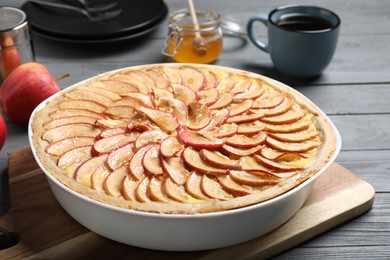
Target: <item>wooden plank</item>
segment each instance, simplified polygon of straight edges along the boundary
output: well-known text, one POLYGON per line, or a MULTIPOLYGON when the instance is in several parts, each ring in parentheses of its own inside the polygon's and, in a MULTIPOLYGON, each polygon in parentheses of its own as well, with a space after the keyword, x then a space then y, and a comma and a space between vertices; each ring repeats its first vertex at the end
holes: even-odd
POLYGON ((100 257, 113 258, 125 255, 131 255, 133 259, 143 258, 180 259, 184 258, 189 259, 221 259, 265 258, 278 254, 334 227, 364 213, 371 208, 373 202, 374 190, 371 186, 335 162, 314 184, 313 191, 304 205, 298 213, 286 223, 271 233, 245 243, 223 249, 195 252, 162 252, 127 246, 101 237, 84 228, 66 214, 56 201, 50 190, 44 175, 34 161, 30 148, 26 148, 15 151, 10 157, 9 164, 10 168, 9 172, 11 188, 12 210, 0 220, 0 225, 11 231, 21 234, 23 238, 17 245, 0 253, 7 258, 22 258, 26 257, 39 258, 65 258, 100 257), (336 203, 340 201, 345 201, 345 203, 336 203))
POLYGON ((342 138, 342 150, 390 150, 390 133, 388 130, 390 123, 390 117, 386 114, 371 114, 369 115, 351 115, 343 116, 331 115, 330 118, 333 121, 340 133, 342 138))

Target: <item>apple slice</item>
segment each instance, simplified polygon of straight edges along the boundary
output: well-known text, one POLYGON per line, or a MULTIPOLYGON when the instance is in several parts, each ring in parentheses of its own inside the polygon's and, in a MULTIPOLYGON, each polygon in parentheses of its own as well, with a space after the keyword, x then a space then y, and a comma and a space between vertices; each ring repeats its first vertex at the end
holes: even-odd
POLYGON ((319 134, 315 127, 310 127, 310 129, 305 130, 297 132, 291 133, 269 133, 269 135, 273 138, 277 139, 281 141, 288 142, 301 142, 309 140, 314 138, 318 136, 319 134))
POLYGON ((121 99, 120 95, 119 95, 113 91, 112 90, 101 87, 94 87, 92 82, 92 84, 87 86, 78 86, 78 89, 94 93, 105 96, 106 97, 113 101, 121 99))
POLYGON ((162 97, 167 97, 174 98, 174 94, 170 91, 168 89, 156 88, 157 89, 152 89, 151 94, 155 101, 161 98, 162 97))
POLYGON ((210 136, 214 138, 224 138, 234 136, 236 133, 237 135, 238 127, 236 124, 232 123, 233 124, 225 124, 219 127, 214 128, 212 131, 208 131, 203 134, 206 136, 210 136))
POLYGON ((242 169, 247 172, 256 175, 263 177, 265 176, 263 175, 270 175, 269 179, 270 178, 278 177, 281 178, 288 178, 295 175, 298 171, 294 171, 278 172, 276 171, 266 167, 259 163, 258 163, 256 159, 252 157, 244 157, 240 158, 240 164, 242 165, 242 169))
POLYGON ((310 157, 310 155, 306 153, 302 153, 284 152, 277 151, 275 150, 267 147, 263 147, 265 148, 261 149, 259 154, 265 158, 275 161, 285 161, 289 162, 298 160, 302 159, 306 159, 310 157))
POLYGON ((155 83, 157 88, 167 89, 169 84, 169 83, 167 79, 164 75, 159 69, 154 67, 154 68, 148 69, 147 68, 146 73, 153 79, 155 83))
POLYGON ((91 176, 90 180, 91 182, 91 187, 97 191, 101 193, 105 193, 104 187, 104 183, 108 175, 112 174, 111 173, 110 169, 108 168, 106 164, 102 163, 104 164, 101 165, 97 168, 96 169, 91 176))
POLYGON ((119 95, 132 92, 138 93, 140 90, 136 85, 130 82, 126 82, 122 80, 124 79, 120 79, 116 80, 101 80, 101 87, 111 90, 117 94, 119 95))
POLYGON ((205 75, 198 69, 194 67, 190 66, 182 66, 179 68, 179 72, 181 76, 183 84, 189 87, 196 92, 201 90, 205 87, 206 81, 205 75))
POLYGON ((169 202, 169 198, 164 194, 162 185, 162 181, 158 178, 154 177, 153 176, 150 180, 147 190, 147 193, 149 197, 152 201, 160 202, 164 202, 165 203, 169 202))
POLYGON ((236 93, 234 97, 234 101, 238 101, 249 100, 255 99, 262 95, 264 91, 263 85, 262 85, 261 81, 257 80, 250 80, 248 86, 242 92, 238 93, 236 93))
POLYGON ((132 119, 123 118, 121 119, 100 119, 95 122, 97 126, 104 130, 109 129, 126 128, 128 125, 132 120, 132 119))
POLYGON ((121 193, 125 200, 136 201, 135 191, 137 188, 140 182, 133 179, 128 175, 126 175, 123 180, 122 185, 121 193))
POLYGON ((171 97, 160 97, 157 101, 157 108, 162 111, 164 111, 170 113, 177 118, 180 123, 183 124, 187 121, 188 111, 187 105, 181 100, 171 97))
POLYGON ((159 68, 168 80, 170 84, 182 84, 182 78, 180 73, 178 69, 167 66, 161 66, 159 68))
POLYGON ((231 137, 225 139, 225 144, 235 147, 240 148, 252 148, 259 145, 264 143, 267 137, 267 133, 263 131, 262 131, 257 134, 250 137, 248 137, 244 135, 237 134, 231 137))
POLYGON ((225 93, 226 92, 219 92, 220 94, 218 100, 213 104, 209 106, 209 109, 220 109, 225 108, 232 103, 234 98, 234 94, 229 92, 225 93))
POLYGON ((207 71, 201 69, 202 72, 205 76, 206 80, 205 89, 207 89, 216 88, 218 81, 218 79, 215 73, 211 71, 207 70, 207 71))
POLYGON ((111 106, 123 106, 136 107, 143 106, 151 108, 154 108, 154 104, 151 99, 150 95, 139 93, 127 93, 122 95, 123 99, 113 102, 111 106))
POLYGON ((185 167, 181 159, 177 157, 173 157, 171 158, 167 158, 162 160, 162 166, 164 171, 176 184, 181 185, 185 183, 187 179, 190 174, 188 170, 185 167))
POLYGON ((237 160, 233 160, 217 151, 212 151, 204 149, 202 149, 199 153, 200 156, 203 161, 213 166, 220 168, 236 170, 241 170, 241 166, 237 160))
POLYGON ((254 157, 258 162, 267 168, 278 171, 279 172, 288 172, 302 170, 303 168, 304 167, 296 166, 294 165, 281 163, 270 160, 263 157, 261 155, 255 154, 254 157))
POLYGON ((107 109, 107 106, 97 102, 89 100, 65 100, 57 105, 57 108, 61 110, 64 109, 82 109, 98 113, 102 113, 103 111, 107 109))
POLYGON ((296 143, 286 142, 282 142, 272 138, 272 137, 268 136, 266 140, 267 145, 270 147, 280 151, 293 152, 305 152, 315 148, 321 145, 321 141, 320 141, 319 137, 303 142, 296 143))
POLYGON ((296 122, 307 114, 307 111, 303 109, 293 108, 282 114, 276 116, 266 117, 261 118, 260 120, 263 122, 271 124, 290 124, 296 122))
POLYGON ((81 146, 83 147, 78 147, 70 150, 66 152, 60 156, 57 162, 57 166, 65 171, 66 175, 69 177, 73 177, 74 173, 78 166, 82 164, 85 161, 91 158, 92 158, 92 147, 90 146, 81 146))
POLYGON ((82 90, 73 90, 65 93, 64 97, 74 100, 90 100, 96 102, 105 106, 109 106, 113 101, 113 100, 103 95, 93 92, 80 89, 82 90))
POLYGON ((225 144, 222 147, 222 151, 229 154, 238 156, 242 157, 243 156, 248 156, 253 154, 260 150, 263 146, 264 145, 260 144, 251 148, 243 149, 238 148, 225 144))
POLYGON ((87 160, 80 165, 74 173, 74 174, 73 178, 78 182, 87 187, 91 187, 91 177, 95 170, 100 166, 104 164, 108 156, 109 155, 102 155, 97 157, 93 157, 87 160))
POLYGON ((178 202, 185 203, 193 203, 191 204, 197 203, 201 203, 202 201, 196 199, 187 193, 183 187, 183 186, 176 184, 172 179, 168 178, 166 178, 163 183, 163 189, 165 194, 171 199, 178 202))
POLYGON ((219 92, 217 89, 213 88, 209 88, 198 92, 197 94, 198 96, 198 102, 208 106, 210 106, 217 102, 217 101, 219 98, 219 92))
POLYGON ((49 116, 54 119, 66 117, 77 116, 84 116, 93 117, 97 119, 100 119, 105 118, 103 114, 83 109, 62 109, 60 110, 56 110, 52 112, 50 112, 49 116))
POLYGON ((131 122, 127 125, 127 129, 130 131, 134 131, 142 133, 143 132, 151 130, 159 130, 159 128, 153 125, 149 120, 144 120, 144 119, 142 120, 131 120, 131 122))
POLYGON ((149 202, 151 201, 148 195, 148 189, 149 183, 150 181, 148 177, 145 177, 139 184, 136 189, 135 192, 135 196, 137 201, 142 202, 149 202))
POLYGON ((123 180, 128 173, 128 169, 127 166, 121 166, 123 167, 119 168, 108 175, 104 182, 104 186, 103 186, 106 193, 111 196, 116 197, 118 198, 122 196, 122 192, 121 194, 123 180))
POLYGON ((279 178, 268 174, 263 174, 263 176, 259 173, 255 175, 256 174, 252 174, 245 172, 247 171, 231 171, 230 174, 231 179, 238 183, 242 184, 243 185, 247 185, 255 187, 260 187, 268 185, 277 185, 279 182, 279 178))
POLYGON ((211 113, 210 123, 209 121, 208 125, 201 129, 198 129, 202 132, 208 132, 213 131, 221 126, 224 126, 225 123, 229 117, 229 110, 227 109, 223 109, 219 110, 213 110, 209 113, 211 113))
POLYGON ((252 135, 257 133, 266 129, 266 128, 265 124, 259 121, 255 121, 247 123, 239 124, 238 127, 237 133, 239 134, 248 135, 252 135))
POLYGON ((248 195, 253 193, 254 192, 250 189, 244 187, 231 178, 229 175, 224 175, 226 176, 220 176, 217 178, 219 183, 222 187, 225 190, 231 194, 232 194, 235 196, 243 196, 248 195))
POLYGON ((118 119, 127 118, 127 119, 136 117, 139 114, 135 111, 134 107, 128 106, 112 106, 110 107, 104 111, 104 114, 113 119, 118 119))
POLYGON ((252 107, 256 109, 270 109, 275 107, 279 105, 284 101, 285 97, 284 95, 279 92, 277 92, 277 94, 270 95, 270 94, 265 95, 262 97, 258 99, 256 99, 252 107))
POLYGON ((180 152, 184 147, 175 136, 168 136, 168 137, 164 139, 161 143, 160 148, 160 152, 162 156, 167 157, 172 157, 180 152))
POLYGON ((68 116, 70 117, 65 117, 53 119, 49 121, 43 125, 45 129, 49 129, 64 125, 75 123, 81 123, 94 124, 97 119, 95 117, 85 116, 68 116))
POLYGON ((203 148, 210 149, 217 148, 221 147, 224 143, 223 139, 219 139, 212 137, 206 136, 199 132, 192 131, 187 128, 183 126, 180 126, 178 130, 178 138, 181 143, 197 148, 203 148))
POLYGON ((50 143, 58 141, 67 138, 80 136, 95 137, 99 135, 101 131, 99 128, 91 124, 81 123, 76 123, 72 124, 64 125, 49 129, 43 134, 42 139, 47 141, 50 143))
MULTIPOLYGON (((148 94, 150 90, 149 89, 147 85, 135 78, 131 76, 122 73, 114 76, 112 79, 119 81, 123 83, 128 84, 136 88, 139 91, 130 91, 136 93, 138 93, 139 92, 144 94, 148 94)), ((122 95, 126 93, 124 93, 123 92, 119 94, 122 95)))
POLYGON ((291 98, 287 97, 285 97, 282 103, 279 105, 273 108, 266 110, 265 109, 266 113, 265 117, 266 116, 275 116, 280 115, 287 112, 289 110, 290 110, 293 104, 293 102, 291 98))
POLYGON ((198 173, 193 172, 188 178, 185 184, 185 188, 186 192, 195 198, 201 200, 207 200, 208 198, 203 192, 201 188, 202 175, 196 174, 198 173))
POLYGON ((209 178, 206 174, 202 176, 201 184, 201 188, 204 194, 211 198, 223 201, 226 200, 233 198, 233 196, 225 191, 219 183, 218 181, 213 178, 209 178))
POLYGON ((211 113, 207 107, 206 105, 200 103, 194 102, 195 103, 190 103, 188 106, 188 120, 186 124, 186 126, 190 129, 195 130, 199 130, 206 127, 209 123, 211 119, 211 113))
POLYGON ((168 136, 166 133, 160 130, 151 130, 143 132, 142 132, 135 141, 135 148, 138 149, 144 146, 151 144, 160 143, 165 140, 168 136))
POLYGON ((96 139, 100 139, 110 137, 115 135, 122 134, 126 133, 126 128, 111 128, 113 129, 108 129, 104 130, 98 135, 96 139))
POLYGON ((97 140, 93 146, 93 153, 97 155, 103 154, 112 152, 113 150, 129 143, 131 143, 135 141, 139 135, 139 133, 127 133, 123 134, 120 134, 97 140))
POLYGON ((233 86, 230 92, 236 95, 237 94, 242 93, 246 93, 249 89, 251 85, 252 81, 251 79, 246 76, 240 76, 240 80, 236 81, 233 86))
POLYGON ((234 116, 242 114, 249 110, 252 107, 253 101, 250 99, 240 102, 232 103, 226 108, 229 110, 231 118, 233 116, 234 116))
POLYGON ((198 98, 196 92, 189 87, 186 86, 181 84, 170 84, 170 88, 171 87, 174 94, 177 99, 182 100, 185 104, 189 104, 197 101, 198 98))
POLYGON ((257 162, 257 160, 251 156, 244 156, 239 159, 239 162, 241 166, 243 171, 247 172, 252 174, 261 176, 268 175, 275 177, 274 172, 270 169, 265 167, 257 162))
POLYGON ((137 112, 145 116, 150 120, 153 122, 164 131, 170 132, 176 129, 179 125, 177 118, 166 112, 155 109, 145 108, 147 107, 137 107, 139 108, 135 108, 137 112))
MULTIPOLYGON (((220 93, 231 93, 231 89, 232 91, 234 84, 235 86, 236 80, 234 74, 230 74, 229 72, 229 74, 225 76, 221 79, 220 79, 218 83, 217 88, 218 89, 220 93)), ((234 97, 234 94, 233 95, 234 97)))
POLYGON ((113 171, 124 165, 128 163, 132 157, 134 153, 133 148, 134 150, 134 143, 129 143, 112 151, 109 155, 107 159, 107 166, 113 171))
POLYGON ((134 153, 134 154, 130 160, 128 167, 129 169, 129 173, 133 179, 137 181, 141 181, 146 176, 144 167, 142 163, 145 153, 149 150, 152 145, 148 145, 142 147, 134 153))
POLYGON ((231 117, 230 116, 226 123, 236 123, 238 124, 252 122, 258 120, 266 115, 264 110, 257 110, 250 114, 248 113, 243 114, 231 117))
POLYGON ((263 123, 265 127, 266 131, 274 133, 291 133, 295 132, 302 131, 309 128, 312 122, 312 120, 308 119, 307 120, 305 116, 304 118, 292 124, 275 125, 263 123))
POLYGON ((143 85, 147 86, 148 89, 152 89, 157 87, 156 83, 155 82, 152 77, 149 76, 149 74, 141 70, 128 70, 130 71, 126 71, 123 73, 134 78, 141 82, 143 85))
POLYGON ((79 136, 75 136, 77 137, 72 137, 60 140, 52 143, 47 147, 45 151, 49 154, 56 156, 59 156, 72 149, 83 146, 89 146, 93 145, 95 141, 95 137, 79 136))
POLYGON ((184 149, 182 154, 182 158, 187 166, 192 169, 200 173, 213 175, 217 176, 221 175, 228 174, 229 170, 227 169, 223 169, 215 167, 203 161, 198 152, 195 150, 189 147, 188 147, 184 149))
POLYGON ((158 176, 163 174, 163 170, 160 155, 160 145, 156 144, 154 144, 146 151, 142 160, 142 164, 145 170, 149 173, 153 175, 158 176))

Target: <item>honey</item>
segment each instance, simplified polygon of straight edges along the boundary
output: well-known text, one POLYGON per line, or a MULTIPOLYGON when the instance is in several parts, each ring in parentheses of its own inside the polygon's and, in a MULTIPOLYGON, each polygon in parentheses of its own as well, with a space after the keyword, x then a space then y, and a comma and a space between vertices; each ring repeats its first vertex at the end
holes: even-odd
POLYGON ((197 14, 199 21, 199 28, 195 29, 187 10, 183 9, 175 12, 170 16, 170 21, 169 32, 166 41, 166 45, 163 50, 163 54, 173 58, 175 61, 185 63, 212 63, 218 58, 222 51, 223 46, 222 33, 220 26, 220 15, 212 11, 201 9, 197 10, 197 14))

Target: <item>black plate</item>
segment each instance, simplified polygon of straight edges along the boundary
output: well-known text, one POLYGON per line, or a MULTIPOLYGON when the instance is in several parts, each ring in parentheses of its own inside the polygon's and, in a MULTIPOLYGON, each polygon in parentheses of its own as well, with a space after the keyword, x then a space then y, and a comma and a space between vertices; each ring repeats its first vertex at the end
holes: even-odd
POLYGON ((86 42, 90 43, 97 42, 107 42, 138 37, 149 32, 157 27, 166 16, 168 11, 165 3, 161 0, 142 0, 138 1, 120 0, 116 0, 118 3, 117 7, 122 9, 122 12, 116 17, 112 19, 100 21, 90 21, 83 15, 75 12, 57 8, 39 5, 27 2, 22 8, 26 13, 31 26, 34 31, 43 36, 54 39, 76 42, 86 42))

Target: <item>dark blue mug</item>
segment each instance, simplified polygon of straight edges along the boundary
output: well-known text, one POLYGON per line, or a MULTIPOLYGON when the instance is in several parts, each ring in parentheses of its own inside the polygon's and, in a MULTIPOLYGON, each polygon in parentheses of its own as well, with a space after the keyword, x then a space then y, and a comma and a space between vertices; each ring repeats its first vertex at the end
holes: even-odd
POLYGON ((273 63, 276 68, 282 72, 293 77, 304 78, 312 77, 320 74, 329 64, 334 54, 336 48, 340 26, 340 19, 336 14, 329 10, 320 7, 312 6, 303 6, 295 5, 293 6, 285 6, 277 8, 270 12, 269 15, 259 14, 250 18, 247 25, 247 30, 250 40, 260 49, 270 54, 273 63), (262 22, 268 29, 268 44, 261 41, 257 35, 253 24, 258 21, 262 22))

